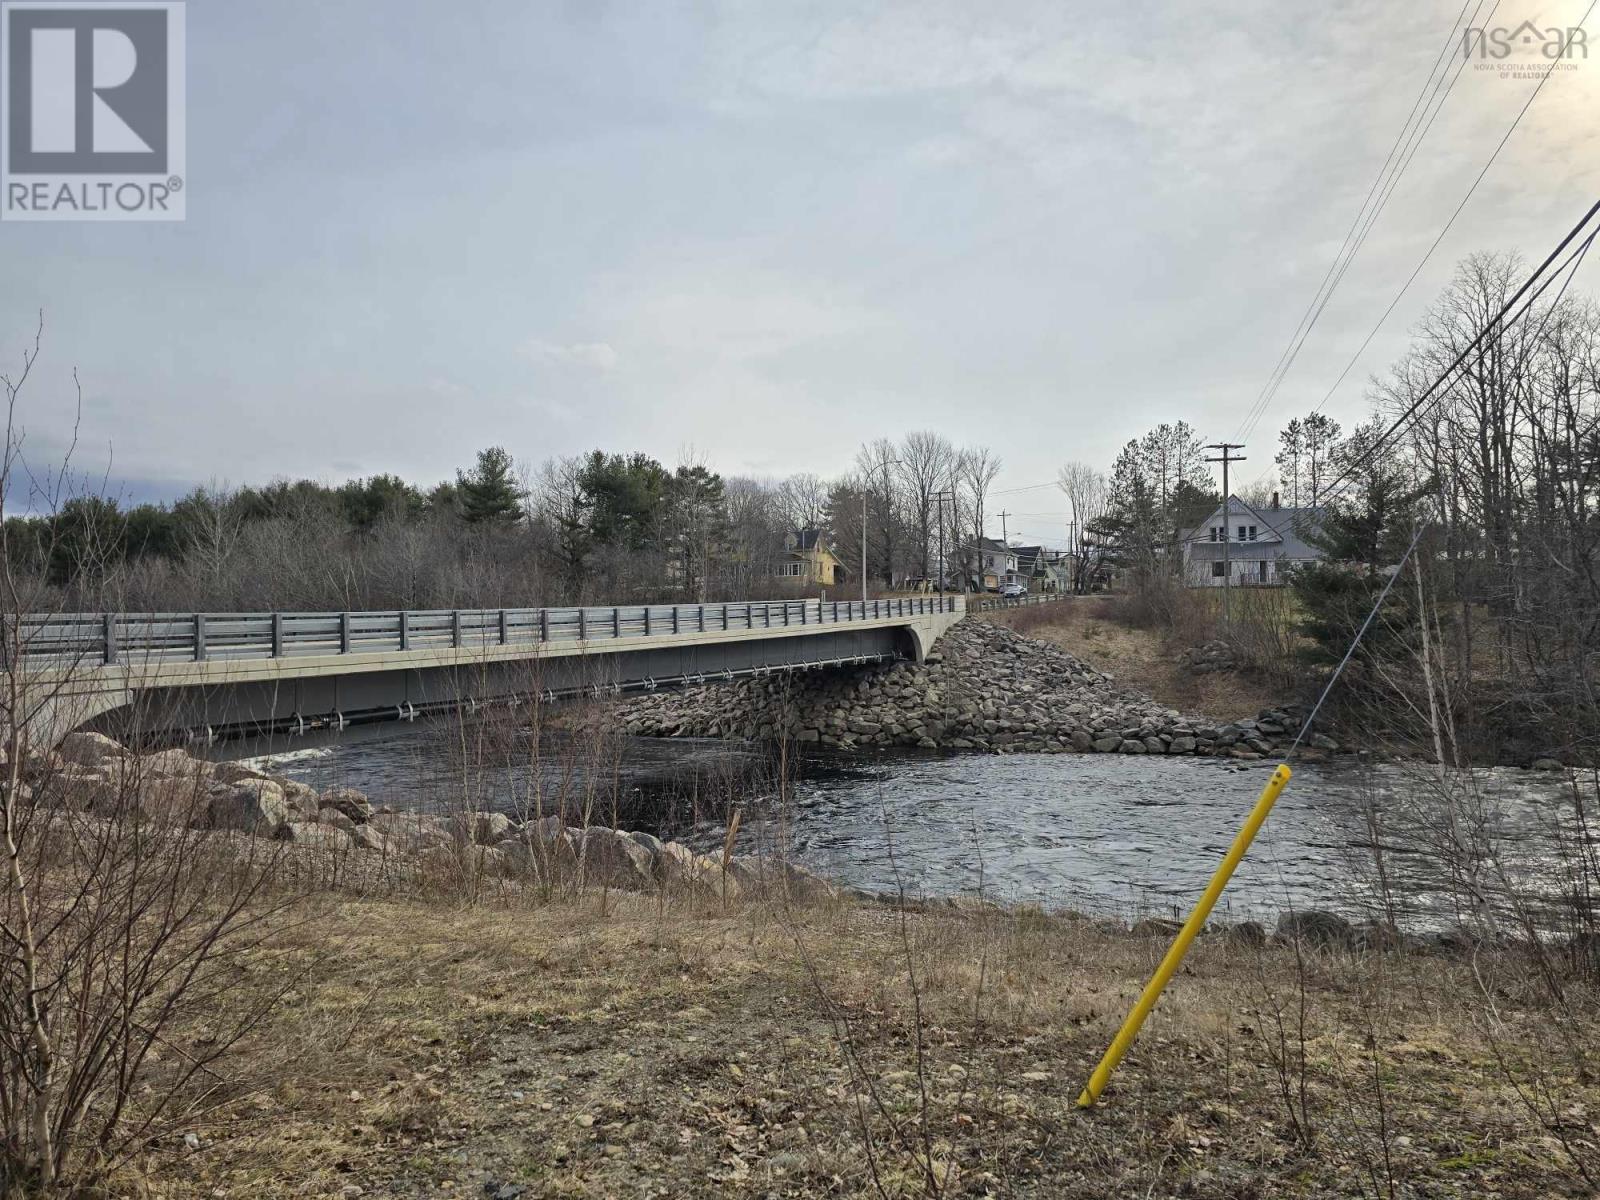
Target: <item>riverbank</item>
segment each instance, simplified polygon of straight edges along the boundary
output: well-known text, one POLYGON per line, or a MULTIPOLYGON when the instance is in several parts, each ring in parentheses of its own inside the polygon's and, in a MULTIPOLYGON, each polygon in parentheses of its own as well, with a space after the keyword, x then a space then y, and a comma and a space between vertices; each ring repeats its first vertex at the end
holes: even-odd
POLYGON ((740 854, 748 835, 730 827, 719 853, 703 854, 641 834, 484 812, 388 813, 347 788, 317 789, 172 751, 136 755, 95 734, 76 734, 27 765, 26 855, 71 903, 75 878, 95 900, 88 922, 127 895, 140 902, 136 930, 176 909, 144 904, 148 878, 206 907, 238 896, 237 934, 206 954, 204 996, 155 1016, 161 1043, 139 1076, 179 1088, 171 1108, 113 1180, 112 1193, 225 1197, 534 1196, 1328 1195, 1583 1196, 1600 1174, 1600 1015, 1590 941, 1418 938, 1305 910, 1264 927, 1232 921, 1205 934, 1095 1112, 1073 1105, 1085 1078, 1173 935, 1175 924, 993 904, 979 894, 930 903, 836 888, 775 856, 740 854), (171 855, 208 868, 162 874, 171 855), (177 1085, 192 1054, 205 1072, 177 1085))
POLYGON ((1268 679, 1231 661, 1201 665, 1191 660, 1197 644, 1186 644, 1174 631, 1140 627, 1118 617, 1126 597, 1094 595, 1071 597, 1055 603, 997 610, 982 617, 1035 640, 1053 644, 1114 675, 1122 685, 1148 696, 1161 704, 1184 711, 1204 713, 1218 722, 1247 719, 1292 699, 1281 680, 1268 679))
POLYGON ((906 912, 836 901, 791 906, 583 892, 543 900, 510 892, 466 907, 448 896, 322 897, 312 918, 289 924, 247 965, 254 988, 294 987, 230 1065, 224 1108, 150 1150, 153 1192, 213 1196, 715 1197, 1105 1195, 1544 1197, 1590 1195, 1580 1170, 1595 1170, 1599 1094, 1588 1061, 1600 1031, 1574 989, 1570 1015, 1551 1011, 1519 963, 1497 956, 1361 954, 1232 938, 1202 939, 1095 1112, 1074 1109, 1080 1086, 1167 942, 1164 929, 1144 933, 1019 909, 906 912))
MULTIPOLYGON (((1122 685, 1116 678, 1054 644, 1034 639, 987 620, 969 619, 949 629, 922 664, 905 663, 744 679, 625 699, 617 708, 622 728, 632 735, 662 737, 731 737, 813 743, 841 748, 891 746, 1012 753, 1100 753, 1222 756, 1257 761, 1288 745, 1306 717, 1298 706, 1270 708, 1251 718, 1223 722, 1174 709, 1122 685)), ((1315 730, 1305 745, 1314 756, 1341 748, 1334 740, 1315 730)))

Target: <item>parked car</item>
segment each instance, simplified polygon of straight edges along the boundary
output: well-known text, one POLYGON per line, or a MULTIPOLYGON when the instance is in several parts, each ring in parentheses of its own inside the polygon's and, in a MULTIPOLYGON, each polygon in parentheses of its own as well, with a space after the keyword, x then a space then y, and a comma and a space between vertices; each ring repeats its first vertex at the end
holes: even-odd
POLYGON ((1003 584, 1000 590, 1001 597, 1018 597, 1028 595, 1028 588, 1026 584, 1015 582, 1003 584))

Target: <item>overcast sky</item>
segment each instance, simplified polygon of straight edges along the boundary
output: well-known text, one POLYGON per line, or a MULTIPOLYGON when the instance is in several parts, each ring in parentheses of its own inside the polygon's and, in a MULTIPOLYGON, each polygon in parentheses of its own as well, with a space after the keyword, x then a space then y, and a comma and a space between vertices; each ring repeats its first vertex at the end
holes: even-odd
MULTIPOLYGON (((827 3, 193 0, 188 4, 188 221, 180 224, 0 224, 0 354, 12 369, 43 308, 44 354, 23 407, 30 458, 42 461, 65 444, 75 366, 85 391, 79 467, 104 470, 129 498, 170 498, 196 482, 397 473, 431 483, 496 442, 530 462, 594 448, 645 451, 671 464, 692 453, 726 474, 840 473, 861 441, 927 427, 1002 456, 1002 490, 1043 483, 1069 458, 1107 466, 1120 444, 1158 422, 1185 418, 1210 439, 1234 435, 1328 265, 1433 62, 1460 2, 1301 4, 827 3)), ((1247 452, 1264 469, 1281 422, 1314 406, 1415 265, 1535 85, 1468 67, 1247 452)), ((1410 325, 1462 256, 1478 248, 1544 255, 1600 191, 1594 131, 1600 85, 1600 35, 1593 60, 1552 78, 1420 279, 1328 408, 1347 424, 1363 415, 1364 379, 1396 357, 1410 325)), ((1055 491, 1010 492, 1011 535, 1059 538, 1064 502, 1055 491)), ((1588 4, 1505 0, 1493 24, 1573 24, 1588 4)))

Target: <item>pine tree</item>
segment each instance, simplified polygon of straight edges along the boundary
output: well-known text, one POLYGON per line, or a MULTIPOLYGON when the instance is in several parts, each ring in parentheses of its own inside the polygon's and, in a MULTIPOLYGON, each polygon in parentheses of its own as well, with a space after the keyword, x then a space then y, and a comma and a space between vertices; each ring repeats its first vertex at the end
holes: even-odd
POLYGON ((470 472, 457 471, 457 497, 463 517, 470 523, 511 523, 521 519, 525 491, 516 485, 513 475, 514 462, 506 450, 498 446, 479 451, 476 468, 470 472))

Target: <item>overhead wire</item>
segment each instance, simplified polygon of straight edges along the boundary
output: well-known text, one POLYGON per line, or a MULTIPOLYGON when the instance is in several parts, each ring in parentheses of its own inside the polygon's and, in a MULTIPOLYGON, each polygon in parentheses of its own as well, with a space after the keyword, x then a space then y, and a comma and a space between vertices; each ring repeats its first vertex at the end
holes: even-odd
MULTIPOLYGON (((1322 411, 1397 307, 1463 211, 1552 74, 1559 60, 1552 60, 1486 161, 1473 180, 1467 191, 1400 288, 1317 405, 1313 411, 1322 411)), ((1581 30, 1593 13, 1597 0, 1592 0, 1575 28, 1581 30)))
MULTIPOLYGON (((1454 74, 1442 69, 1462 27, 1471 0, 1464 0, 1406 117, 1323 278, 1257 398, 1238 429, 1237 440, 1246 440, 1276 395, 1304 345, 1362 247, 1441 110, 1465 66, 1465 56, 1454 74)), ((1485 0, 1479 0, 1470 20, 1475 22, 1485 0)))

